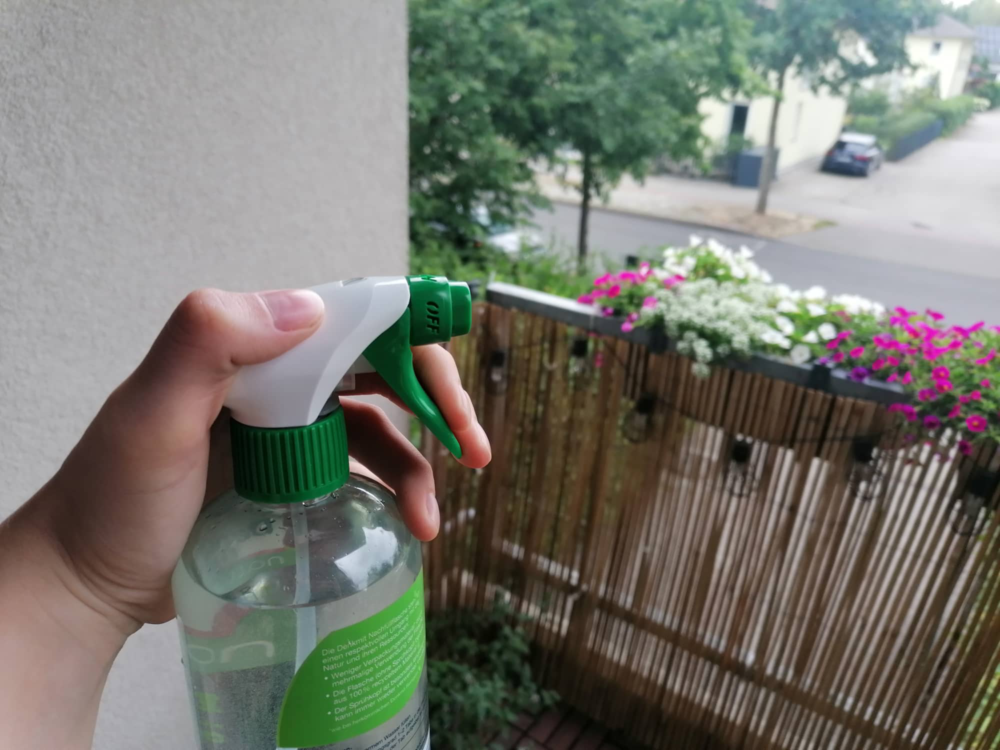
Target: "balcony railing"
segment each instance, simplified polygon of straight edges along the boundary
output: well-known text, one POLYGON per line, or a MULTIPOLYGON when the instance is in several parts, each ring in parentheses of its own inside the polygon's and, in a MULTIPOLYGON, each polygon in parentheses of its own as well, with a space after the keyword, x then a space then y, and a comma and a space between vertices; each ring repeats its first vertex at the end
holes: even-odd
POLYGON ((709 379, 698 379, 665 338, 644 329, 628 333, 577 303, 499 283, 475 309, 473 332, 453 343, 453 353, 494 447, 494 462, 483 472, 471 472, 451 462, 432 441, 425 442, 435 473, 444 524, 425 556, 429 608, 488 607, 500 596, 528 616, 541 677, 571 704, 642 743, 658 748, 990 747, 1000 735, 1000 722, 983 723, 1000 701, 989 685, 1000 666, 1000 614, 997 449, 991 445, 952 461, 947 438, 932 446, 913 440, 884 406, 904 398, 899 390, 854 382, 838 373, 760 358, 715 369, 709 379))

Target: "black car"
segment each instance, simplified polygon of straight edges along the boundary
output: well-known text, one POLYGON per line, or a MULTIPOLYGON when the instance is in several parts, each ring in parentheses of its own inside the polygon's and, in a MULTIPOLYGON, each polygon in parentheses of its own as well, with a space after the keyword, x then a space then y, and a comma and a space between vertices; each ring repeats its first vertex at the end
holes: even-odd
POLYGON ((868 176, 871 172, 880 168, 884 160, 884 154, 875 137, 871 135, 856 133, 842 133, 835 145, 826 153, 822 165, 822 171, 833 172, 843 172, 858 175, 868 176))

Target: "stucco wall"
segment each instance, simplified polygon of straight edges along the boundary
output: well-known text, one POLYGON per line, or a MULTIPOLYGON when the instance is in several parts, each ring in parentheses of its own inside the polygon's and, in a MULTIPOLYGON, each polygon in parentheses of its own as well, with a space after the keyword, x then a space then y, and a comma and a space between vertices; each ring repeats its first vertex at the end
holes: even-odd
MULTIPOLYGON (((820 157, 833 145, 841 129, 846 111, 846 99, 823 90, 815 94, 800 76, 788 75, 784 89, 784 97, 779 115, 776 144, 780 150, 778 168, 779 172, 820 157)), ((705 117, 702 128, 704 134, 715 143, 723 142, 729 134, 732 116, 732 103, 705 99, 699 109, 705 117)), ((770 118, 773 104, 770 98, 761 97, 750 100, 736 100, 749 106, 745 135, 759 146, 767 143, 770 118)))
POLYGON ((939 93, 942 98, 949 98, 962 94, 968 77, 974 45, 973 40, 951 39, 947 38, 939 39, 911 36, 906 39, 906 49, 910 60, 917 69, 910 71, 905 71, 900 73, 904 90, 926 86, 936 74, 938 80, 939 93), (940 42, 940 49, 934 53, 934 44, 940 42))
MULTIPOLYGON (((406 29, 404 0, 341 3, 324 0, 186 0, 174 2, 139 0, 12 0, 0 10, 0 332, 0 519, 23 501, 53 471, 110 390, 137 363, 171 309, 188 290, 205 285, 244 289, 302 285, 359 274, 404 272, 406 261, 406 29)), ((113 671, 102 708, 95 747, 105 750, 175 750, 194 746, 174 625, 146 628, 129 643, 113 671)))

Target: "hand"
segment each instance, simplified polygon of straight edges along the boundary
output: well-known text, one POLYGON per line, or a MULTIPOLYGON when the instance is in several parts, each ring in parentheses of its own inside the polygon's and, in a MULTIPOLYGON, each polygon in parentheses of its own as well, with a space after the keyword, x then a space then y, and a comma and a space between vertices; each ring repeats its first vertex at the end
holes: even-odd
MULTIPOLYGON (((29 642, 35 633, 98 645, 100 669, 106 669, 123 640, 143 624, 163 622, 175 615, 169 589, 171 575, 202 504, 231 486, 225 420, 218 420, 227 391, 240 366, 273 359, 315 332, 323 316, 322 300, 312 292, 287 290, 246 295, 207 290, 192 293, 176 310, 140 366, 109 398, 54 478, 0 528, 0 600, 16 608, 11 599, 29 602, 17 618, 24 632, 12 632, 9 618, 0 623, 0 643, 29 642), (45 627, 38 627, 38 611, 44 612, 45 627)), ((376 406, 344 399, 343 406, 351 439, 351 454, 396 492, 403 517, 414 535, 425 541, 436 536, 439 523, 432 471, 426 460, 376 406)), ((416 371, 463 447, 463 465, 480 468, 490 461, 490 449, 450 355, 439 346, 414 349, 416 371)), ((58 669, 44 660, 60 658, 50 646, 27 669, 34 672, 58 669)), ((0 683, 0 728, 9 697, 0 683)), ((384 392, 384 384, 369 383, 368 392, 384 392)), ((69 746, 46 735, 45 746, 69 746)), ((9 698, 14 701, 31 700, 22 693, 9 698)), ((6 661, 9 676, 20 673, 6 661)), ((58 692, 77 690, 71 683, 58 692)), ((28 721, 40 722, 41 712, 28 721)), ((63 665, 75 663, 64 656, 63 665)))

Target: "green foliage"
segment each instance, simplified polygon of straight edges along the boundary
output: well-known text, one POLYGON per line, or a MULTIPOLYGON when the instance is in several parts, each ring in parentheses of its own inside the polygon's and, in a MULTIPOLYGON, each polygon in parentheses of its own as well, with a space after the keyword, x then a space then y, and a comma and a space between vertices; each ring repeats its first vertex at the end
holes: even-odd
POLYGON ((479 750, 485 747, 485 740, 524 710, 548 707, 556 701, 555 693, 541 689, 535 681, 529 664, 530 650, 526 635, 507 607, 499 606, 490 611, 459 610, 431 614, 427 620, 429 697, 432 736, 435 748, 446 750, 479 750))
POLYGON ((875 132, 887 152, 891 150, 899 140, 932 124, 937 118, 935 114, 922 110, 912 110, 902 114, 890 116, 881 122, 880 126, 875 132))
POLYGON ((878 135, 884 146, 885 144, 884 138, 881 134, 884 129, 884 123, 882 118, 871 115, 859 115, 851 119, 850 130, 856 132, 861 133, 878 135))
POLYGON ((494 220, 510 224, 539 201, 528 160, 551 152, 555 145, 544 123, 549 83, 564 43, 532 22, 530 9, 515 0, 410 0, 410 96, 409 103, 411 240, 422 247, 440 237, 429 225, 441 225, 449 242, 465 243, 483 235, 472 214, 474 206, 486 204, 494 220))
POLYGON ((494 281, 506 282, 557 295, 575 298, 589 289, 594 273, 592 263, 586 263, 581 267, 561 253, 545 248, 526 248, 515 254, 510 254, 485 245, 463 258, 453 249, 440 244, 418 249, 411 246, 410 267, 412 273, 442 274, 455 279, 483 282, 483 292, 486 283, 494 281))
POLYGON ((848 100, 848 113, 857 116, 864 116, 881 117, 889 111, 891 105, 888 93, 878 90, 868 90, 857 88, 851 94, 848 100))
POLYGON ((929 100, 925 106, 927 111, 942 119, 944 123, 944 133, 949 135, 971 118, 975 111, 975 96, 964 95, 945 99, 929 100))
POLYGON ((1000 82, 995 81, 983 85, 977 88, 974 93, 975 96, 987 99, 990 103, 990 108, 996 108, 1000 107, 1000 82))
POLYGON ((975 0, 960 8, 953 8, 948 11, 967 24, 974 25, 1000 25, 1000 2, 996 0, 975 0))

